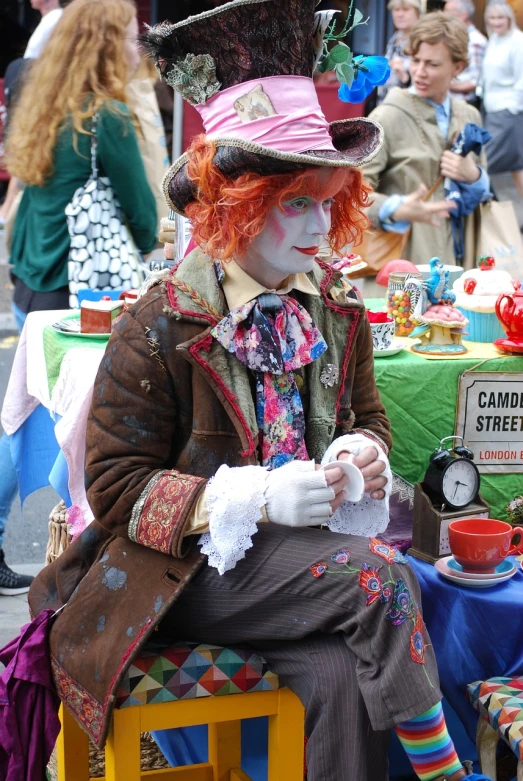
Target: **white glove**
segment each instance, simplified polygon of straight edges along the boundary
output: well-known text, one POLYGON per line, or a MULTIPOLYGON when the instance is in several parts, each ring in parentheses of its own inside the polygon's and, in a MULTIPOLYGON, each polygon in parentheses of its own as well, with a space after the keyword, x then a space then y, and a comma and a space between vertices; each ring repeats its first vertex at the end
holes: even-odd
POLYGON ((270 521, 277 524, 293 527, 300 527, 320 525, 328 521, 332 513, 330 502, 335 498, 334 490, 327 484, 324 471, 315 469, 315 461, 294 461, 267 473, 265 494, 267 515, 270 521))

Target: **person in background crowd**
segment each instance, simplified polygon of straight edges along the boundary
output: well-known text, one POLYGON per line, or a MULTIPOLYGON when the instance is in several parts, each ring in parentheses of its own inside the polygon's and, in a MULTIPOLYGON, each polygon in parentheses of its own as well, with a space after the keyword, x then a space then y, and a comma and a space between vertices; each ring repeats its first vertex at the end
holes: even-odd
MULTIPOLYGON (((484 154, 479 160, 472 154, 462 157, 450 151, 452 141, 468 122, 482 125, 478 110, 463 101, 449 97, 450 84, 468 65, 468 34, 464 23, 440 11, 424 16, 414 27, 409 37, 408 50, 411 58, 410 69, 413 84, 409 90, 393 89, 369 117, 381 123, 385 133, 385 143, 376 157, 364 166, 364 173, 376 191, 373 196, 374 201, 368 212, 375 226, 382 230, 403 233, 412 227, 403 257, 417 263, 427 262, 435 254, 448 264, 456 264, 450 225, 445 220, 454 206, 453 201, 444 201, 444 186, 442 180, 429 202, 422 199, 441 176, 470 185, 470 197, 477 197, 478 203, 489 195, 490 183, 485 169, 486 161, 484 154)), ((465 266, 471 267, 474 256, 473 223, 471 215, 465 218, 465 266)))
POLYGON ((469 38, 468 54, 469 58, 469 65, 456 78, 451 84, 451 96, 469 101, 478 108, 479 100, 475 94, 480 80, 484 55, 487 44, 487 39, 475 26, 472 21, 475 10, 473 0, 447 0, 445 11, 466 24, 469 38))
POLYGON ((127 87, 126 94, 128 104, 139 127, 137 138, 149 185, 155 197, 158 219, 166 218, 169 211, 162 186, 162 182, 170 163, 166 142, 166 135, 158 102, 155 85, 159 79, 151 59, 143 57, 137 70, 127 87))
POLYGON ((64 12, 61 20, 36 66, 32 68, 15 110, 6 147, 9 172, 20 178, 26 186, 15 223, 11 257, 15 279, 14 312, 20 324, 30 311, 68 308, 69 295, 67 262, 70 242, 64 210, 78 188, 84 185, 91 173, 90 157, 92 117, 97 114, 98 166, 111 181, 138 249, 147 254, 155 245, 157 222, 154 197, 148 184, 125 91, 131 76, 139 65, 136 12, 128 0, 108 0, 102 3, 93 3, 88 0, 75 0, 64 12))
MULTIPOLYGON (((62 8, 59 0, 31 0, 31 7, 41 13, 41 20, 28 41, 23 58, 12 61, 6 70, 4 88, 6 95, 6 106, 9 114, 22 84, 22 79, 30 60, 38 58, 43 50, 52 31, 62 15, 62 8)), ((0 209, 0 228, 4 227, 10 211, 14 204, 19 190, 19 183, 15 177, 11 177, 4 200, 0 209)), ((4 127, 4 134, 7 135, 7 123, 4 127)))
MULTIPOLYGON (((9 121, 15 102, 23 84, 24 77, 27 73, 27 69, 31 62, 31 60, 20 57, 12 61, 7 67, 4 78, 4 95, 6 112, 4 116, 3 131, 3 138, 7 138, 9 121)), ((12 216, 16 208, 16 204, 20 191, 19 182, 15 177, 11 176, 8 183, 4 199, 0 208, 0 231, 7 231, 8 226, 12 221, 12 216)), ((9 238, 6 239, 7 248, 9 249, 9 238)))
MULTIPOLYGON (((8 122, 12 115, 15 103, 20 93, 31 60, 40 56, 54 28, 63 13, 58 0, 31 0, 33 9, 41 11, 42 19, 29 40, 23 57, 12 61, 6 69, 4 85, 7 113, 4 129, 4 138, 9 133, 8 122)), ((28 592, 32 577, 14 572, 6 563, 2 546, 5 528, 18 487, 17 475, 12 462, 8 437, 2 434, 0 441, 0 595, 15 595, 28 592)), ((12 220, 9 213, 14 214, 19 194, 19 182, 15 176, 11 176, 3 203, 0 209, 0 229, 3 229, 7 219, 12 220)))
POLYGON ((396 31, 388 41, 385 55, 389 61, 391 69, 391 75, 387 82, 378 88, 378 103, 382 103, 391 87, 397 87, 408 88, 412 82, 409 70, 409 58, 405 51, 410 32, 419 19, 422 12, 422 0, 390 0, 387 7, 391 12, 396 31))
MULTIPOLYGON (((101 3, 90 0, 75 0, 65 11, 36 66, 32 67, 13 114, 6 146, 9 172, 24 182, 25 188, 15 222, 10 261, 13 265, 15 284, 13 311, 20 331, 28 312, 69 308, 68 261, 70 241, 64 209, 78 188, 86 183, 91 173, 91 118, 97 113, 98 168, 109 178, 119 200, 138 249, 145 253, 150 252, 156 244, 157 220, 155 200, 147 179, 125 93, 126 87, 140 60, 137 44, 136 8, 127 0, 105 0, 101 3)), ((31 580, 15 573, 6 565, 1 547, 4 528, 17 490, 17 480, 11 457, 8 438, 4 435, 0 441, 0 594, 26 593, 31 580)))
POLYGON ((493 137, 486 148, 490 172, 495 173, 510 172, 521 197, 523 199, 523 32, 517 27, 514 12, 511 6, 501 0, 490 0, 485 12, 485 22, 489 38, 482 71, 482 84, 485 115, 485 126, 493 137))
POLYGON ((172 87, 159 79, 154 83, 154 88, 164 130, 167 151, 170 162, 172 159, 173 129, 174 96, 172 87))
POLYGON ((30 0, 32 9, 40 11, 42 18, 29 40, 24 56, 27 59, 35 59, 39 57, 43 50, 52 31, 62 15, 63 10, 59 0, 30 0))

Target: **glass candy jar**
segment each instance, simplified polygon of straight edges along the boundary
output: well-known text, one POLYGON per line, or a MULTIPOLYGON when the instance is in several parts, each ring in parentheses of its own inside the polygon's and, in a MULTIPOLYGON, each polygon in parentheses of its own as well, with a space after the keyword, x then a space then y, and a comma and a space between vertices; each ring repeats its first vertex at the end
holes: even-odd
POLYGON ((408 277, 422 279, 421 273, 401 272, 390 272, 388 279, 387 304, 387 310, 390 316, 394 319, 395 325, 395 335, 404 336, 408 336, 415 327, 410 318, 412 311, 410 293, 406 293, 404 289, 404 283, 408 277))

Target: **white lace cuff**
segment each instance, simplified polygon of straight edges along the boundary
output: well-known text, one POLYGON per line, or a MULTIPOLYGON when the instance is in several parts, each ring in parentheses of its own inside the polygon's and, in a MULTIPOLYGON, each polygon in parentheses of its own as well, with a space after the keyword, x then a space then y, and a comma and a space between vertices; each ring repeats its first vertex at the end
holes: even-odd
POLYGON ((367 537, 374 537, 384 532, 389 523, 389 498, 392 486, 392 476, 387 455, 375 440, 360 433, 345 434, 335 439, 326 451, 322 460, 322 465, 338 459, 339 453, 345 450, 356 456, 366 447, 374 446, 378 452, 378 459, 386 464, 386 470, 382 473, 388 481, 384 487, 385 498, 381 500, 372 499, 369 494, 365 494, 359 502, 344 501, 331 517, 327 525, 330 531, 367 537))
POLYGON ((208 556, 208 564, 217 569, 220 575, 235 567, 236 563, 245 557, 245 551, 252 547, 252 536, 257 532, 257 522, 264 518, 261 509, 265 503, 265 487, 267 475, 266 468, 258 466, 247 466, 231 468, 226 465, 222 465, 206 487, 206 497, 209 516, 209 531, 200 537, 201 552, 208 556))

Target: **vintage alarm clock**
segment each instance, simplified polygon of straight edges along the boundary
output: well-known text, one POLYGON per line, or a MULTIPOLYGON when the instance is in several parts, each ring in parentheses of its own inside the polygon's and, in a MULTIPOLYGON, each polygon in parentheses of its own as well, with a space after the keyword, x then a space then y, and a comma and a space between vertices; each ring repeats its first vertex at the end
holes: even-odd
POLYGON ((432 563, 439 558, 450 554, 448 535, 449 522, 462 518, 489 518, 490 507, 482 499, 479 493, 480 477, 472 451, 465 447, 461 437, 450 436, 443 438, 431 456, 422 482, 414 485, 414 493, 412 545, 408 554, 432 563), (450 441, 458 443, 449 447, 444 444, 450 441))
POLYGON ((441 440, 439 446, 431 456, 422 484, 425 493, 435 502, 441 505, 455 509, 460 509, 468 505, 476 499, 479 491, 480 479, 479 472, 473 460, 474 456, 471 450, 464 446, 462 437, 448 436, 441 440), (462 443, 454 447, 450 450, 444 447, 444 443, 450 440, 458 440, 462 443))

